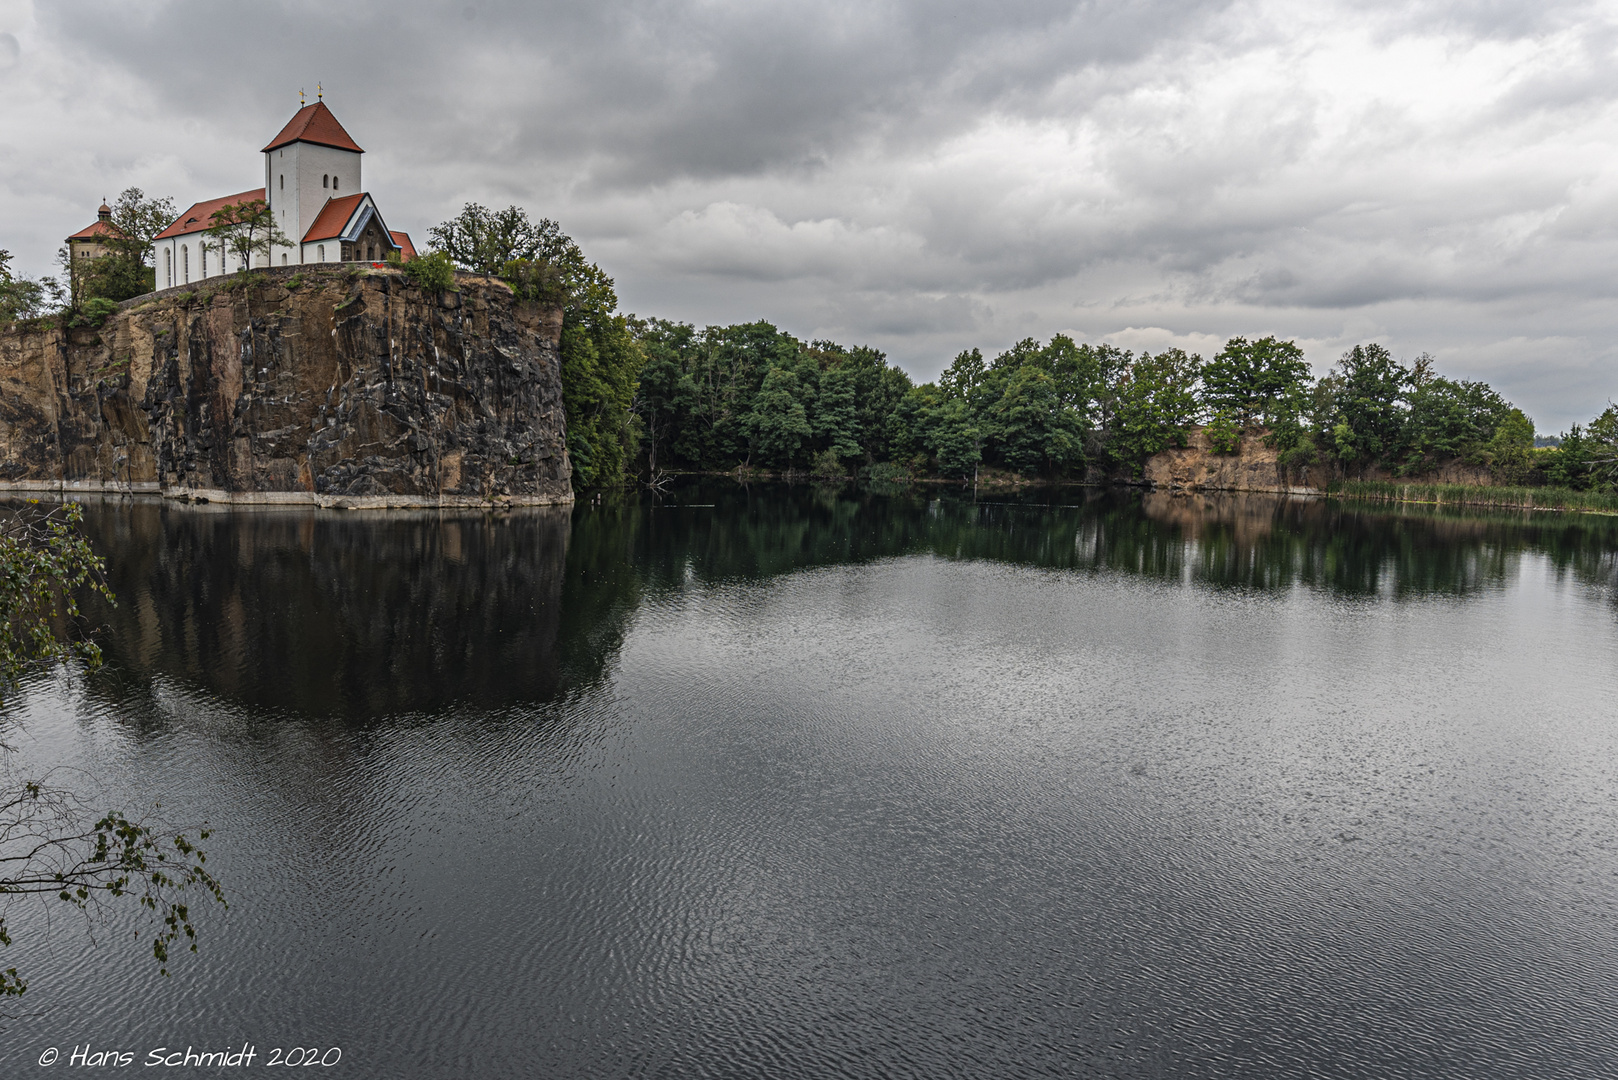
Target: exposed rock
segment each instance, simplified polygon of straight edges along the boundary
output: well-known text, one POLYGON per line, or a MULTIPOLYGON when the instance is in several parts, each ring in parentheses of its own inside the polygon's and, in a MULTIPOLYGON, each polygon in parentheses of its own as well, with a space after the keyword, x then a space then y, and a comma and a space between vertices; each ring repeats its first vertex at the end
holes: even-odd
POLYGON ((250 278, 216 279, 134 300, 98 330, 0 329, 0 479, 11 487, 81 490, 141 490, 228 502, 301 502, 335 506, 529 504, 560 503, 572 500, 559 367, 560 308, 516 302, 506 285, 463 275, 457 293, 426 294, 398 271, 306 266, 255 272, 250 278))
MULTIPOLYGON (((1189 432, 1186 447, 1160 452, 1145 461, 1142 480, 1156 489, 1187 491, 1236 491, 1293 494, 1321 494, 1337 475, 1331 466, 1314 466, 1285 470, 1278 465, 1278 451, 1265 445, 1263 433, 1244 435, 1236 454, 1218 454, 1212 451, 1205 429, 1196 427, 1189 432)), ((1489 468, 1452 459, 1418 475, 1404 478, 1407 482, 1488 486, 1496 482, 1489 468)), ((1386 480, 1392 477, 1386 470, 1371 468, 1355 473, 1353 479, 1386 480)))
POLYGON ((1166 450, 1146 459, 1143 479, 1155 488, 1186 491, 1217 490, 1312 494, 1324 488, 1324 474, 1318 478, 1318 486, 1311 485, 1308 469, 1296 470, 1296 475, 1287 475, 1277 463, 1277 451, 1264 445, 1263 437, 1256 435, 1243 436, 1238 453, 1225 455, 1213 453, 1205 429, 1195 428, 1190 431, 1186 448, 1166 450))

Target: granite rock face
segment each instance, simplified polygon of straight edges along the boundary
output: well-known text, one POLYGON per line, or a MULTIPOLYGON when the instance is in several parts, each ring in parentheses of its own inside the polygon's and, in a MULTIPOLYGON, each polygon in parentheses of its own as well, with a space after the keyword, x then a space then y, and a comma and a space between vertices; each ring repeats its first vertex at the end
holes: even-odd
MULTIPOLYGON (((1278 494, 1322 494, 1338 473, 1325 463, 1287 470, 1278 464, 1278 451, 1265 445, 1264 434, 1243 434, 1238 451, 1231 455, 1214 453, 1205 428, 1190 428, 1185 448, 1172 448, 1149 457, 1144 464, 1142 480, 1153 488, 1174 491, 1230 491, 1278 494)), ((1452 460, 1405 479, 1413 483, 1437 483, 1485 486, 1496 483, 1488 467, 1452 460)), ((1354 471, 1354 479, 1389 480, 1395 477, 1385 469, 1372 467, 1354 471)))
MULTIPOLYGON (((1319 489, 1311 484, 1310 470, 1304 468, 1290 475, 1278 465, 1276 450, 1265 446, 1261 436, 1243 435, 1238 453, 1226 455, 1213 453, 1205 428, 1189 430, 1186 447, 1166 450, 1151 456, 1145 462, 1143 479, 1153 488, 1185 491, 1220 490, 1277 493, 1314 493, 1319 489)), ((1326 478, 1323 470, 1314 470, 1319 473, 1314 482, 1323 488, 1326 478)))
POLYGON ((518 302, 502 283, 465 275, 454 293, 427 294, 398 271, 302 267, 257 272, 248 279, 220 279, 135 300, 97 330, 0 329, 0 480, 13 487, 152 491, 229 502, 301 502, 347 506, 565 503, 572 499, 559 366, 560 308, 518 302))

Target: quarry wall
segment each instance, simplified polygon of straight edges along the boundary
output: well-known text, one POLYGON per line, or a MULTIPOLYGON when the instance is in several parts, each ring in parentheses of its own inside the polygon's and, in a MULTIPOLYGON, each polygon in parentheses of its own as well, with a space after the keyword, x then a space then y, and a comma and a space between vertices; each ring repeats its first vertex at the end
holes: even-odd
POLYGON ((47 491, 130 491, 234 503, 309 503, 327 506, 458 506, 572 502, 558 350, 563 315, 559 307, 517 301, 504 283, 470 275, 458 277, 456 292, 426 293, 398 270, 339 265, 267 269, 164 291, 131 301, 95 329, 22 324, 0 328, 0 489, 47 491))

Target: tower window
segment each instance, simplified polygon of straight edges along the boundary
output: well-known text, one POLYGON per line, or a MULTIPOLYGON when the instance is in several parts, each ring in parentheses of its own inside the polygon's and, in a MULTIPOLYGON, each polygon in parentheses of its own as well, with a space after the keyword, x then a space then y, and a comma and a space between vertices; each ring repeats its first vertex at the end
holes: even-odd
POLYGON ((335 174, 332 177, 332 189, 337 190, 339 186, 338 178, 335 174))
POLYGON ((323 188, 330 188, 330 179, 329 175, 323 175, 323 188))
POLYGON ((279 177, 279 186, 280 190, 284 190, 284 174, 279 177))

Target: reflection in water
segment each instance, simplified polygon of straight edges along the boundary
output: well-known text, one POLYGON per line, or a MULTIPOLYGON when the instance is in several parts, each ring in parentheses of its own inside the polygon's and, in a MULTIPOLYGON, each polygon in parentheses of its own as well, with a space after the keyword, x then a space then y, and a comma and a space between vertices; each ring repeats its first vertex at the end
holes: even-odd
POLYGON ((173 676, 265 709, 366 718, 407 712, 433 712, 458 701, 486 707, 551 697, 563 685, 570 662, 592 663, 575 649, 559 648, 569 529, 568 511, 543 508, 502 517, 399 514, 326 513, 315 511, 233 513, 140 502, 94 509, 86 519, 96 549, 109 553, 109 584, 121 603, 93 614, 105 625, 106 658, 117 668, 173 676))
POLYGON ((349 1077, 707 1076, 1584 1077, 1618 1075, 1618 844, 1614 520, 1391 510, 1315 501, 1071 491, 974 501, 955 490, 869 491, 699 484, 668 497, 500 515, 225 512, 150 503, 93 503, 86 516, 121 602, 101 615, 111 674, 38 683, 0 718, 24 766, 80 765, 104 781, 113 806, 163 805, 175 819, 213 823, 210 864, 228 884, 230 911, 206 913, 202 949, 164 981, 110 932, 98 944, 45 936, 24 915, 2 960, 36 974, 28 996, 44 1019, 0 1029, 0 1075, 24 1075, 44 1047, 91 1038, 129 1047, 207 1043, 342 1046, 349 1077))
POLYGON ((97 615, 114 668, 169 675, 266 709, 363 719, 469 703, 485 707, 546 699, 599 680, 645 590, 679 589, 690 581, 759 580, 805 568, 923 554, 1264 590, 1307 587, 1349 596, 1471 595, 1511 579, 1524 552, 1542 553, 1558 573, 1600 587, 1618 580, 1618 518, 1586 515, 1474 514, 1244 495, 1191 496, 1078 489, 975 500, 952 489, 873 493, 850 488, 747 487, 728 484, 692 485, 666 500, 631 498, 601 506, 478 515, 296 511, 235 513, 142 501, 91 503, 86 517, 93 544, 110 553, 110 584, 123 603, 97 615))

